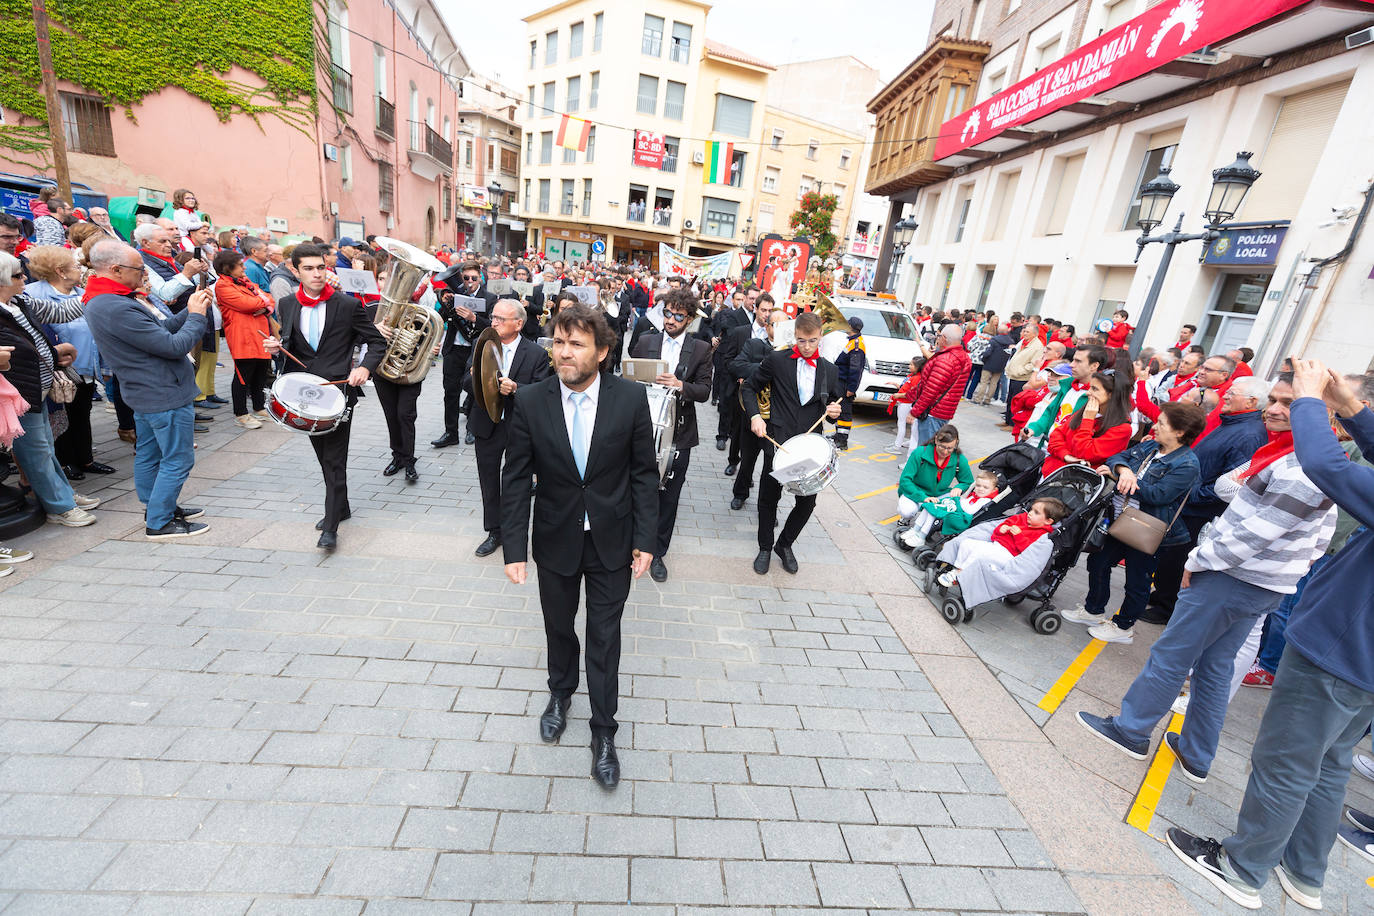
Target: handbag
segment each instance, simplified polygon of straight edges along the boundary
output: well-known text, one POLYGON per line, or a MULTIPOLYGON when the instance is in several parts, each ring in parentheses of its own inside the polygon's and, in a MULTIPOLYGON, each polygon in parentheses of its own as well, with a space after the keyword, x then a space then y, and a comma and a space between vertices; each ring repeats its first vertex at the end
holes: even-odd
POLYGON ((1167 523, 1135 507, 1126 506, 1107 529, 1107 534, 1127 545, 1147 555, 1152 555, 1158 551, 1164 537, 1177 519, 1187 500, 1186 495, 1171 520, 1167 523))
POLYGON ((77 392, 77 383, 80 377, 69 367, 54 367, 52 386, 48 393, 48 397, 54 404, 68 404, 75 400, 77 392))

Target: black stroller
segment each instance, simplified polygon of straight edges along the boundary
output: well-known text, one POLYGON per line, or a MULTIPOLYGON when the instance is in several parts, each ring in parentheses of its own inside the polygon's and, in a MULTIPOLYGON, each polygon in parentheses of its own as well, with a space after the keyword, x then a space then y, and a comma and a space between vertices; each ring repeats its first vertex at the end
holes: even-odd
MULTIPOLYGON (((1005 507, 1019 502, 1034 488, 1039 480, 1046 453, 1029 442, 1017 442, 996 451, 979 462, 976 469, 995 471, 1003 482, 996 497, 973 516, 972 525, 1001 515, 1005 507)), ((938 521, 927 535, 927 544, 938 553, 940 546, 952 536, 941 535, 938 521)), ((893 535, 894 543, 900 548, 909 552, 913 549, 901 538, 910 526, 899 525, 893 535)))
MULTIPOLYGON (((1050 558, 1044 569, 1023 587, 1002 597, 1003 603, 1013 607, 1028 599, 1039 602, 1028 616, 1028 622, 1040 634, 1056 633, 1062 625, 1062 618, 1050 600, 1067 574, 1076 564, 1091 533, 1100 523, 1111 502, 1115 481, 1081 465, 1068 465, 1053 472, 1014 505, 1002 504, 996 517, 1005 517, 1028 510, 1036 499, 1054 497, 1064 502, 1069 511, 1049 536, 1052 546, 1050 558)), ((916 552, 913 562, 923 572, 925 592, 938 588, 940 613, 949 624, 972 622, 974 610, 965 606, 959 587, 947 588, 935 580, 949 565, 938 560, 940 546, 929 545, 916 552)), ((979 514, 978 522, 991 521, 995 516, 979 514)))

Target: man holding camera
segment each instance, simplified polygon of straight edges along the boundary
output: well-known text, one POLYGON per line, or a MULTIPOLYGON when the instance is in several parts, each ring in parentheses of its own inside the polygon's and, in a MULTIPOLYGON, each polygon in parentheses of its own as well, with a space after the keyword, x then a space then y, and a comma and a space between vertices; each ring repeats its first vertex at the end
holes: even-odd
POLYGON ((474 441, 470 418, 466 438, 459 434, 464 379, 468 371, 473 344, 482 331, 491 325, 489 316, 498 296, 484 290, 482 284, 482 270, 479 264, 469 261, 440 273, 431 281, 439 302, 439 314, 447 323, 441 350, 443 361, 444 417, 445 433, 430 443, 438 449, 463 441, 471 445, 474 441), (487 309, 481 314, 454 301, 456 296, 483 298, 487 309))

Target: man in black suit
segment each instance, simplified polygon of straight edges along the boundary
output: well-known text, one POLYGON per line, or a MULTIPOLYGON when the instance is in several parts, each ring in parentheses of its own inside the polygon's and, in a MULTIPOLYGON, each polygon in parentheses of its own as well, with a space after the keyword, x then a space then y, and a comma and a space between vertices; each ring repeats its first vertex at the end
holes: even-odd
MULTIPOLYGON (((438 449, 465 441, 459 430, 462 414, 468 412, 462 408, 463 381, 468 371, 473 344, 481 331, 490 325, 490 311, 498 297, 482 289, 482 271, 479 264, 470 261, 437 274, 432 282, 439 302, 439 313, 446 323, 445 334, 441 345, 445 432, 430 444, 438 449), (484 299, 487 308, 484 314, 454 303, 455 294, 484 299)), ((473 442, 469 419, 466 442, 473 442)))
POLYGON ((550 698, 540 721, 541 739, 556 742, 566 726, 568 708, 577 686, 579 645, 574 626, 583 578, 586 582, 586 665, 591 714, 592 775, 604 788, 615 788, 620 778, 614 743, 620 649, 620 622, 633 574, 637 579, 650 566, 657 523, 658 472, 645 387, 598 370, 605 364, 615 335, 597 310, 580 304, 564 307, 553 322, 553 352, 557 375, 518 390, 514 399, 502 485, 502 533, 506 575, 517 585, 525 582, 532 476, 539 481, 534 507, 533 558, 539 569, 539 590, 547 637, 550 698))
POLYGON ((645 333, 630 354, 635 357, 667 360, 670 371, 657 377, 656 384, 679 390, 676 424, 673 441, 676 450, 669 477, 658 494, 658 533, 650 574, 656 582, 665 582, 668 575, 663 559, 669 548, 677 514, 680 496, 690 462, 691 449, 699 443, 695 404, 707 400, 711 386, 710 346, 685 332, 695 315, 698 303, 690 292, 680 290, 666 294, 663 300, 663 334, 645 333))
MULTIPOLYGON (((317 546, 328 551, 337 547, 337 525, 351 516, 346 477, 352 409, 361 388, 381 362, 387 343, 358 300, 326 284, 326 250, 321 246, 302 244, 293 249, 292 263, 302 282, 296 292, 277 301, 277 316, 281 323, 280 338, 266 338, 264 348, 270 355, 285 350, 304 363, 304 371, 329 380, 348 378, 346 416, 330 433, 309 437, 322 471, 325 487, 325 515, 316 526, 321 533, 317 546), (360 365, 352 368, 353 351, 358 344, 367 344, 367 351, 360 365)), ((297 363, 289 361, 282 367, 287 371, 298 371, 297 363)))
POLYGON ((749 325, 754 316, 744 307, 745 295, 738 291, 731 297, 731 304, 718 310, 712 317, 713 366, 715 374, 714 396, 719 410, 719 420, 716 438, 717 450, 726 450, 727 442, 738 421, 739 409, 733 391, 727 399, 726 390, 730 386, 731 378, 727 370, 728 362, 738 354, 730 351, 729 332, 735 328, 749 325))
MULTIPOLYGON (((757 298, 753 313, 748 313, 749 322, 730 328, 717 352, 724 355, 721 370, 727 377, 720 389, 722 425, 717 433, 725 432, 728 439, 727 465, 724 471, 726 476, 735 476, 741 459, 742 441, 746 432, 744 414, 741 408, 740 384, 741 378, 729 373, 729 364, 736 359, 749 339, 768 340, 769 316, 774 307, 773 298, 766 293, 757 298), (729 429, 724 428, 727 400, 731 409, 729 429)), ((743 301, 744 294, 738 291, 734 295, 735 302, 743 301)))
MULTIPOLYGON (((751 378, 766 356, 775 350, 776 329, 779 323, 788 320, 785 311, 774 307, 769 314, 766 338, 750 337, 743 346, 739 354, 728 366, 728 371, 743 385, 744 381, 751 378)), ((732 490, 731 510, 738 510, 742 508, 753 486, 755 467, 763 440, 746 430, 740 440, 740 460, 732 490)), ((771 294, 763 293, 769 306, 774 302, 771 294)))
MULTIPOLYGON (((538 344, 521 334, 526 311, 516 299, 503 299, 492 308, 491 325, 499 335, 501 344, 499 388, 503 405, 503 415, 509 412, 512 398, 517 390, 547 377, 550 373, 549 354, 538 344)), ((475 438, 475 454, 483 507, 483 522, 487 537, 475 550, 476 557, 486 557, 494 553, 502 543, 501 516, 501 465, 508 443, 508 422, 495 423, 481 404, 473 406, 469 423, 475 438)))
POLYGON ((767 355, 752 377, 745 380, 743 388, 746 414, 753 434, 764 441, 761 447, 764 459, 759 498, 758 554, 754 562, 754 571, 762 575, 769 571, 771 551, 777 553, 786 572, 797 573, 798 565, 791 547, 814 510, 816 495, 798 496, 778 538, 774 540, 777 507, 783 487, 772 474, 775 448, 764 436, 781 444, 791 437, 804 433, 823 415, 833 421, 839 416, 843 394, 835 366, 819 355, 818 349, 822 333, 822 321, 815 313, 805 312, 798 315, 795 325, 796 344, 791 350, 767 355), (759 413, 758 391, 770 386, 770 417, 766 422, 759 413))

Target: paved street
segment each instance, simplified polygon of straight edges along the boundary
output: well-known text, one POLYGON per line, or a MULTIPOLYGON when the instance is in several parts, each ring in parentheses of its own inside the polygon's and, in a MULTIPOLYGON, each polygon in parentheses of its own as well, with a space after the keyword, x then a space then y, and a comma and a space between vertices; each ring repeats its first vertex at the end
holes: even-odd
MULTIPOLYGON (((1264 696, 1245 690, 1234 704, 1215 775, 1200 792, 1172 777, 1148 833, 1122 823, 1146 770, 1071 725, 1073 710, 1112 708, 1148 652, 1148 640, 1106 649, 1053 716, 1035 705, 1089 640, 1080 627, 1037 637, 1016 612, 998 607, 956 631, 917 592, 906 556, 891 548, 892 493, 860 497, 894 483, 901 464, 879 456, 892 431, 881 413, 856 416, 855 444, 797 549, 801 574, 754 575, 754 501, 732 514, 721 454, 708 443, 694 453, 665 585, 636 581, 625 613, 619 743, 626 780, 611 794, 590 781, 586 693, 579 694, 560 745, 540 744, 536 720, 546 698, 542 624, 534 585, 510 586, 498 558, 474 559, 481 515, 471 448, 421 449, 419 485, 384 477, 386 431, 374 397, 355 417, 350 468, 353 514, 332 557, 313 548, 323 489, 307 440, 272 427, 242 433, 220 409, 182 502, 206 507, 209 534, 175 544, 148 544, 129 478, 132 457, 97 404, 98 450, 121 474, 82 483, 105 500, 98 525, 75 531, 49 526, 15 543, 40 555, 0 583, 0 902, 4 914, 43 913, 512 913, 900 911, 1129 914, 1237 911, 1176 861, 1158 839, 1169 822, 1220 832, 1232 825, 1264 696)), ((1368 869, 1338 847, 1324 897, 1329 912, 1369 911, 1368 869)), ((963 405, 959 421, 970 457, 986 455, 1002 441, 987 412, 963 405)), ((436 368, 421 399, 419 439, 439 434, 440 385, 436 368)), ((1294 912, 1273 884, 1264 891, 1271 911, 1294 912)), ((1076 577, 1061 590, 1061 604, 1082 591, 1076 577)))

